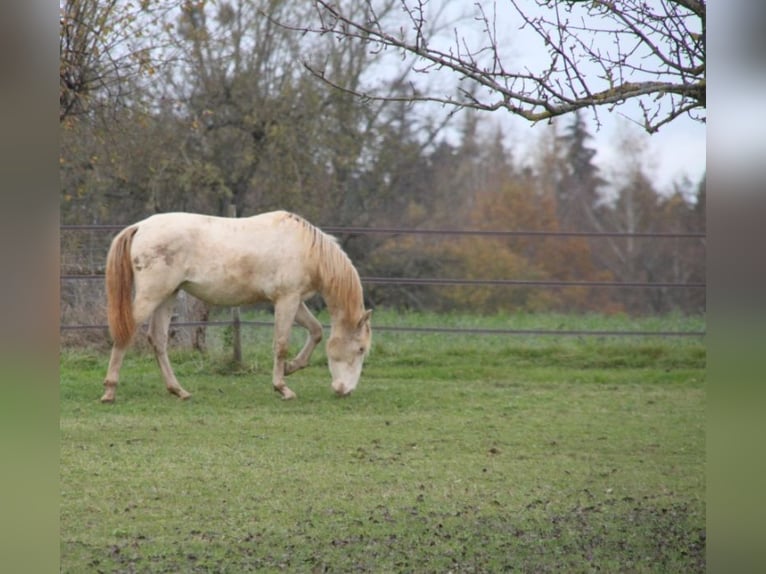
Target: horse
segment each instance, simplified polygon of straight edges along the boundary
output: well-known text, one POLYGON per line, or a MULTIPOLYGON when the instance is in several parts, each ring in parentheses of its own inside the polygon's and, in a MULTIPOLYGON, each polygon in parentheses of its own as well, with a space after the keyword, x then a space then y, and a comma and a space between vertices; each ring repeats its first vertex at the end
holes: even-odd
POLYGON ((168 391, 183 400, 192 396, 180 386, 167 355, 168 332, 174 303, 180 289, 214 305, 238 306, 269 300, 274 308, 272 388, 286 401, 297 396, 285 383, 284 378, 308 365, 312 353, 323 337, 323 327, 304 302, 317 292, 323 297, 331 316, 331 332, 326 348, 332 388, 338 396, 347 397, 357 386, 372 339, 370 320, 372 311, 364 308, 362 285, 357 270, 335 239, 296 214, 280 210, 243 218, 230 218, 180 212, 156 214, 123 229, 112 240, 106 262, 107 309, 109 329, 113 343, 101 403, 113 403, 124 356, 132 341, 138 325, 149 319, 148 338, 168 391), (288 345, 293 322, 307 330, 307 340, 295 357, 288 361, 288 345))

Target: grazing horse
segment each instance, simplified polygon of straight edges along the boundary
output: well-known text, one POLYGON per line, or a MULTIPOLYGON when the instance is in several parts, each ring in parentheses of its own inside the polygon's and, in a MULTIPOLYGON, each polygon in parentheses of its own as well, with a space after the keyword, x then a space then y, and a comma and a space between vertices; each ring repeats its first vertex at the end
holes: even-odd
POLYGON ((275 211, 246 218, 226 218, 187 213, 168 213, 154 215, 122 230, 113 240, 107 257, 106 282, 109 326, 113 344, 101 402, 113 402, 123 358, 138 325, 149 319, 148 336, 168 391, 182 399, 190 397, 176 379, 167 354, 168 329, 176 296, 181 289, 211 304, 237 306, 268 300, 274 304, 273 387, 285 399, 295 398, 296 394, 285 385, 284 377, 307 366, 312 352, 322 338, 322 326, 303 302, 317 291, 323 297, 331 315, 331 332, 326 348, 333 389, 338 396, 346 396, 356 388, 371 341, 370 311, 364 308, 362 286, 356 269, 334 239, 297 215, 284 211, 275 211), (289 336, 293 321, 308 330, 306 342, 293 360, 287 361, 289 336))

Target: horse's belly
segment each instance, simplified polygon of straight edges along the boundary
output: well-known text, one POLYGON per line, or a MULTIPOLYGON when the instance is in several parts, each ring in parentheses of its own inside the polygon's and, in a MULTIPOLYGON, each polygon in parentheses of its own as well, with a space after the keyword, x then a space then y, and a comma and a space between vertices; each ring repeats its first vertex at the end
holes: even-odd
POLYGON ((299 293, 302 299, 310 297, 315 291, 303 285, 277 285, 229 282, 221 282, 187 281, 181 285, 181 289, 210 304, 226 306, 235 306, 251 304, 266 301, 274 302, 282 296, 299 293))
POLYGON ((210 284, 191 282, 186 282, 180 286, 185 291, 198 298, 208 303, 216 305, 231 306, 250 304, 273 299, 273 295, 265 292, 252 286, 240 286, 222 283, 210 284))

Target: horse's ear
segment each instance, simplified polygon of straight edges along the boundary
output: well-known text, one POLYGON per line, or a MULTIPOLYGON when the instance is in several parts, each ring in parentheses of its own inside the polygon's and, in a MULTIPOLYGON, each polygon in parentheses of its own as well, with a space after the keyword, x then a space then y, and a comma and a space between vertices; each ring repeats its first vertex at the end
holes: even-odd
POLYGON ((372 310, 368 308, 364 313, 357 324, 357 329, 361 329, 365 323, 368 323, 370 319, 372 314, 372 310))

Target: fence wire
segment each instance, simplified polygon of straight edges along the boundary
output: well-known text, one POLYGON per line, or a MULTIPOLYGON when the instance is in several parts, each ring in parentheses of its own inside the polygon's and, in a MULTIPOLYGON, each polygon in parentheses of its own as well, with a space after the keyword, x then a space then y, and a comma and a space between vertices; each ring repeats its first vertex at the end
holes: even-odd
MULTIPOLYGON (((450 327, 433 327, 391 326, 375 325, 375 332, 400 332, 446 334, 506 335, 525 336, 549 335, 566 336, 625 336, 646 337, 650 336, 669 337, 705 337, 705 331, 656 331, 590 330, 569 330, 520 329, 476 328, 450 327)), ((220 327, 228 327, 233 325, 234 321, 185 321, 183 322, 171 322, 171 328, 220 327)), ((61 330, 68 331, 108 329, 108 325, 62 325, 61 330)), ((273 323, 266 321, 252 321, 240 320, 237 324, 241 326, 266 327, 273 328, 273 323)), ((323 323, 324 330, 329 330, 331 326, 323 323)))
MULTIPOLYGON (((706 283, 643 282, 593 281, 528 280, 484 279, 436 278, 390 277, 367 277, 360 277, 363 284, 392 285, 430 285, 483 286, 522 286, 527 287, 531 286, 546 287, 571 287, 642 288, 706 288, 706 283)), ((59 276, 63 280, 104 280, 104 274, 85 274, 81 275, 63 274, 59 276)))
MULTIPOLYGON (((452 229, 431 229, 384 227, 379 228, 357 227, 319 226, 325 233, 341 235, 436 235, 459 236, 512 237, 554 237, 569 238, 573 237, 610 238, 666 238, 705 239, 707 235, 703 232, 588 232, 566 231, 526 230, 474 230, 452 229)), ((78 225, 60 225, 60 231, 118 231, 128 226, 108 224, 78 225)))

